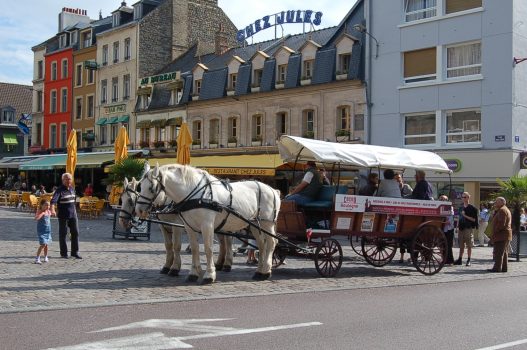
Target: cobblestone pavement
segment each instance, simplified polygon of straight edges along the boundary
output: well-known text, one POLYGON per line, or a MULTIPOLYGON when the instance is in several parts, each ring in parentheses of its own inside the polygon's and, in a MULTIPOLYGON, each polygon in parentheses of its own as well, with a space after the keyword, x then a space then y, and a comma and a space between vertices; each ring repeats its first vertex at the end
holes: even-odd
POLYGON ((286 265, 275 269, 271 281, 257 282, 250 280, 256 268, 245 264, 246 256, 237 255, 231 273, 217 272, 217 282, 212 285, 203 286, 185 281, 191 263, 190 254, 182 252, 183 264, 181 276, 171 277, 158 273, 165 260, 162 236, 157 226, 153 224, 151 241, 112 239, 112 220, 107 217, 80 221, 80 253, 84 259, 60 259, 58 248, 58 227, 56 219, 52 219, 54 241, 50 246, 50 261, 41 265, 34 264, 34 255, 38 246, 36 234, 36 223, 31 214, 8 208, 0 208, 0 236, 2 243, 0 258, 0 313, 48 309, 174 301, 333 290, 349 290, 352 294, 354 289, 403 285, 431 284, 527 275, 527 262, 510 262, 508 274, 487 274, 486 269, 491 267, 492 248, 474 248, 472 267, 461 266, 447 267, 434 276, 421 275, 411 264, 398 264, 398 254, 393 262, 382 268, 375 268, 362 261, 351 249, 345 238, 341 240, 344 250, 344 263, 336 278, 320 278, 312 261, 298 258, 286 258, 286 265))

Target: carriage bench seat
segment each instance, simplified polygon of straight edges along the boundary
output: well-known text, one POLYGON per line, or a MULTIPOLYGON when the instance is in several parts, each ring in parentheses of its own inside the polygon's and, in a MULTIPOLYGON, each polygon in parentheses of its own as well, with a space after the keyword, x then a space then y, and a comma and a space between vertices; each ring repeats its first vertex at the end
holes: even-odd
POLYGON ((337 191, 337 186, 327 185, 323 185, 320 191, 316 200, 309 203, 303 206, 303 208, 315 210, 327 210, 332 208, 335 194, 344 194, 348 191, 346 186, 339 186, 337 191))

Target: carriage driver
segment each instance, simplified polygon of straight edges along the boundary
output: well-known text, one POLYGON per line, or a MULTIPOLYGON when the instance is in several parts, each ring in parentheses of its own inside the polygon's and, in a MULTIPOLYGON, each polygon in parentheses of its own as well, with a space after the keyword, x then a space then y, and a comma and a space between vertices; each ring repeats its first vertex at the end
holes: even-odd
POLYGON ((304 176, 300 184, 294 188, 290 194, 286 196, 284 200, 289 201, 295 201, 299 206, 305 205, 313 201, 315 201, 322 186, 327 180, 324 173, 317 171, 316 163, 312 161, 308 161, 304 176))

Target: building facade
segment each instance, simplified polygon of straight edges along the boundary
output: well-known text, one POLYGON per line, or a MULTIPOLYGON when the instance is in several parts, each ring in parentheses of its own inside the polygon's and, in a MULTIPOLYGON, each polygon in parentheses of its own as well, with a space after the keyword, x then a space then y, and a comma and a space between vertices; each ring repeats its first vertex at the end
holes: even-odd
MULTIPOLYGON (((27 152, 29 135, 26 135, 19 129, 18 124, 23 114, 31 114, 32 106, 32 87, 24 85, 4 83, 0 83, 0 158, 7 157, 11 157, 19 155, 23 155, 27 152)), ((30 119, 25 125, 31 128, 30 119)))
POLYGON ((33 87, 32 108, 32 125, 31 144, 29 147, 29 153, 38 152, 43 151, 44 130, 43 125, 44 97, 45 62, 44 57, 46 46, 45 44, 41 44, 32 48, 34 55, 33 87))
MULTIPOLYGON (((431 150, 441 155, 453 167, 452 179, 457 193, 467 191, 473 194, 475 202, 497 187, 496 178, 505 179, 520 172, 520 157, 527 144, 527 97, 523 92, 527 83, 525 79, 527 65, 513 65, 513 57, 527 57, 527 28, 521 24, 527 13, 527 3, 514 0, 499 1, 487 0, 435 0, 431 1, 417 0, 392 1, 366 0, 367 31, 380 43, 377 57, 374 40, 369 37, 367 80, 371 91, 371 113, 368 123, 371 127, 371 144, 431 150)), ((434 175, 438 191, 445 192, 448 180, 434 175)))

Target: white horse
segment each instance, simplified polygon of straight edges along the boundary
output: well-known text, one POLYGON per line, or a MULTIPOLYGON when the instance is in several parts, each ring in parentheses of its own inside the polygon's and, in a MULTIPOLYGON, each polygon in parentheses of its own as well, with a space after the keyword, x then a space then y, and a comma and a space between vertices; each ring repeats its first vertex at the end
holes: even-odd
MULTIPOLYGON (((173 164, 154 168, 145 173, 141 181, 141 191, 135 207, 139 217, 146 218, 156 198, 163 192, 175 202, 177 207, 181 208, 180 215, 184 222, 187 232, 201 232, 203 236, 207 266, 203 280, 203 284, 215 282, 216 276, 215 267, 213 263, 213 237, 215 229, 227 232, 236 232, 247 227, 249 222, 261 227, 262 231, 252 225, 250 229, 257 242, 260 255, 257 271, 252 279, 263 280, 271 277, 272 261, 272 256, 277 240, 274 236, 277 217, 280 206, 280 196, 278 191, 265 184, 255 181, 244 181, 228 184, 219 180, 205 171, 185 165, 173 164), (240 218, 221 207, 229 207, 244 219, 240 218)), ((201 272, 199 257, 196 261, 193 256, 191 275, 198 277, 201 272)), ((191 243, 191 250, 198 249, 191 243)))

